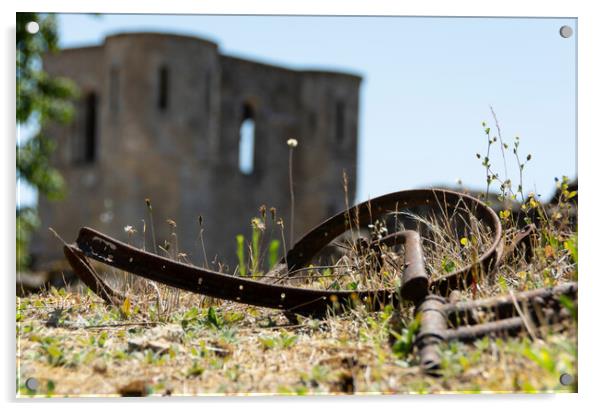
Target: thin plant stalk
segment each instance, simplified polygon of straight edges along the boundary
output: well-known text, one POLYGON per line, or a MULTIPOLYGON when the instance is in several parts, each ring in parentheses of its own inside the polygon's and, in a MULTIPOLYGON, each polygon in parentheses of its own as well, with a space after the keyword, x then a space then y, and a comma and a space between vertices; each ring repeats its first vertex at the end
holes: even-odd
POLYGON ((199 234, 201 247, 203 254, 205 268, 209 268, 208 260, 207 257, 204 243, 203 234, 204 229, 201 228, 199 234))
POLYGON ((277 224, 280 225, 281 229, 281 233, 283 244, 283 252, 285 263, 288 269, 287 255, 287 251, 285 238, 284 229, 284 223, 282 219, 280 219, 277 224))
POLYGON ((152 210, 152 206, 150 201, 147 197, 146 202, 147 208, 149 212, 149 216, 152 240, 155 254, 158 254, 157 245, 155 234, 153 216, 152 210))
POLYGON ((289 230, 290 236, 290 245, 292 246, 294 238, 294 228, 295 206, 295 201, 293 183, 293 151, 294 149, 292 144, 289 149, 289 176, 290 198, 290 232, 289 230))
POLYGON ((503 158, 504 170, 505 181, 508 180, 507 164, 506 161, 505 154, 504 145, 501 132, 501 128, 499 124, 499 122, 495 112, 492 106, 490 104, 490 110, 494 119, 495 124, 498 132, 498 136, 500 140, 500 145, 502 157, 503 158))

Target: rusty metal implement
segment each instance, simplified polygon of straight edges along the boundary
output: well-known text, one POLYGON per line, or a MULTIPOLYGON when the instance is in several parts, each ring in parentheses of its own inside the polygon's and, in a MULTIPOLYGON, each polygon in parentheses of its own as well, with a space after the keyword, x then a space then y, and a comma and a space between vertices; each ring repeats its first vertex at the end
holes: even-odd
MULTIPOLYGON (((328 310, 347 307, 362 302, 369 302, 375 307, 399 300, 397 289, 386 289, 359 291, 329 291, 277 285, 222 273, 175 261, 137 249, 90 228, 83 227, 80 231, 75 245, 66 245, 64 251, 76 274, 94 291, 109 302, 119 295, 91 271, 91 266, 84 259, 88 257, 145 278, 185 290, 209 296, 252 305, 285 310, 294 313, 319 317, 325 315, 328 310)), ((407 265, 403 275, 404 280, 401 291, 402 298, 417 302, 426 295, 425 289, 429 288, 444 295, 450 290, 472 283, 472 274, 476 268, 482 268, 488 273, 498 262, 502 253, 502 234, 501 225, 494 211, 478 200, 467 195, 446 190, 433 189, 402 191, 385 195, 357 205, 334 216, 313 229, 298 241, 281 261, 266 276, 285 276, 294 270, 308 266, 314 256, 333 240, 348 230, 351 225, 349 219, 351 215, 359 226, 365 226, 380 217, 397 209, 422 206, 448 208, 466 207, 492 231, 492 244, 476 262, 429 282, 424 267, 419 235, 414 232, 402 232, 393 234, 379 241, 385 244, 391 244, 399 239, 405 240, 407 265)))
MULTIPOLYGON (((577 285, 571 284, 552 290, 542 289, 527 293, 470 302, 450 302, 445 298, 454 290, 462 289, 474 284, 484 274, 491 274, 501 261, 509 256, 523 243, 526 247, 534 228, 529 226, 515 237, 510 247, 504 250, 501 224, 495 212, 482 202, 466 194, 440 189, 426 189, 395 192, 361 203, 330 218, 311 230, 294 245, 275 267, 266 274, 266 278, 286 278, 310 265, 314 257, 339 236, 354 227, 364 227, 383 217, 400 209, 423 208, 434 209, 444 216, 455 215, 460 209, 468 212, 489 231, 491 240, 484 252, 467 265, 437 278, 430 278, 426 270, 421 236, 418 231, 406 229, 370 241, 367 245, 369 249, 376 250, 383 246, 403 245, 405 254, 399 290, 392 288, 356 291, 311 289, 284 285, 226 274, 169 259, 138 249, 90 228, 82 228, 74 245, 64 244, 64 252, 75 273, 95 293, 111 304, 120 303, 125 297, 102 280, 86 258, 90 258, 156 282, 203 295, 251 305, 283 310, 288 313, 319 317, 329 312, 336 313, 361 303, 373 310, 390 303, 397 306, 403 300, 414 303, 416 315, 420 317, 420 329, 415 342, 420 354, 420 364, 425 371, 430 372, 438 369, 440 365, 438 345, 442 342, 455 339, 468 340, 491 334, 505 332, 510 333, 525 328, 525 318, 517 315, 518 304, 523 304, 527 313, 542 312, 542 302, 555 301, 558 295, 566 295, 576 299, 577 285), (476 312, 492 312, 494 321, 487 323, 479 323, 476 312)), ((539 316, 538 325, 548 321, 558 321, 559 316, 539 316)))
POLYGON ((417 308, 416 312, 420 317, 420 329, 415 343, 419 351, 421 367, 427 372, 436 374, 441 364, 438 345, 444 341, 456 340, 466 342, 487 336, 505 336, 514 335, 528 327, 528 323, 539 326, 555 323, 570 317, 569 313, 562 309, 559 302, 562 295, 576 301, 578 288, 577 283, 571 282, 551 288, 543 288, 525 292, 473 301, 449 302, 443 298, 432 294, 427 296, 417 308), (492 321, 486 321, 488 316, 493 317, 492 321))

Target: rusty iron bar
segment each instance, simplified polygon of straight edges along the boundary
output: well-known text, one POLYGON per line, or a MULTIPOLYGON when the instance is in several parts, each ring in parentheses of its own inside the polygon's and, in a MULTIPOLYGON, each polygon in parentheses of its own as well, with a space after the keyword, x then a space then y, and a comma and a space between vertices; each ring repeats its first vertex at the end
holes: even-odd
MULTIPOLYGON (((457 340, 463 342, 470 342, 488 336, 500 336, 498 337, 514 336, 527 329, 524 318, 516 316, 474 325, 462 326, 455 329, 448 329, 445 334, 445 341, 457 340)), ((536 326, 549 325, 547 324, 557 323, 570 318, 570 315, 562 311, 554 311, 542 321, 535 316, 530 316, 529 321, 533 321, 536 326)))
POLYGON ((119 305, 125 300, 125 296, 112 288, 102 280, 80 250, 75 247, 67 245, 64 245, 64 253, 69 263, 76 274, 88 288, 108 303, 114 305, 119 305))
POLYGON ((416 310, 416 315, 420 320, 420 329, 414 344, 418 348, 419 352, 420 365, 423 370, 428 373, 434 373, 440 368, 441 362, 439 351, 439 345, 446 340, 447 330, 447 314, 444 309, 446 301, 443 297, 431 294, 425 297, 423 301, 418 306, 416 310))
POLYGON ((573 300, 577 299, 578 284, 575 282, 569 282, 550 288, 543 288, 514 294, 514 299, 511 295, 506 295, 471 301, 461 301, 446 304, 442 309, 447 313, 447 317, 450 323, 455 326, 466 324, 477 324, 479 321, 479 313, 492 313, 495 319, 502 319, 517 316, 516 303, 521 307, 526 306, 527 310, 536 315, 537 308, 542 308, 553 304, 557 305, 560 296, 565 296, 573 300))
POLYGON ((416 231, 412 230, 403 230, 391 234, 370 243, 369 248, 378 253, 382 252, 381 246, 385 245, 390 247, 403 244, 404 248, 404 256, 405 260, 402 272, 400 295, 403 300, 411 301, 416 305, 428 295, 429 283, 429 278, 426 269, 420 234, 416 231))
POLYGON ((463 342, 469 342, 487 336, 498 336, 515 335, 525 329, 524 320, 517 316, 469 326, 462 326, 452 330, 446 330, 444 339, 447 341, 457 340, 463 342))
POLYGON ((405 254, 405 260, 402 273, 401 290, 401 299, 411 301, 416 305, 428 295, 429 280, 425 265, 425 260, 421 243, 421 238, 418 232, 411 230, 405 230, 391 234, 373 242, 370 248, 377 249, 382 245, 392 246, 397 245, 400 238, 403 242, 405 254))

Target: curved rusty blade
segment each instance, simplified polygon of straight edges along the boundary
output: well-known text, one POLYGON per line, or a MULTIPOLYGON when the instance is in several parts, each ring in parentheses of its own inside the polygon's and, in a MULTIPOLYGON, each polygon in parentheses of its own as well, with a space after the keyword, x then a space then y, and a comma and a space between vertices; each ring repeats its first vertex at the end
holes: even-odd
POLYGON ((396 298, 394 290, 360 291, 330 291, 281 286, 260 282, 242 277, 237 277, 178 262, 137 249, 92 229, 85 227, 80 230, 77 242, 78 247, 85 255, 98 261, 160 283, 212 297, 258 306, 285 310, 290 312, 318 317, 326 314, 329 308, 335 310, 363 302, 388 304, 396 298))
MULTIPOLYGON (((385 289, 361 291, 332 291, 282 286, 229 275, 177 262, 137 249, 90 228, 81 228, 77 242, 79 249, 87 256, 112 266, 170 286, 213 297, 254 305, 284 310, 305 315, 322 316, 330 309, 338 309, 354 305, 366 301, 371 309, 378 309, 380 305, 399 302, 398 291, 393 289, 385 289)), ((471 284, 473 271, 478 268, 488 272, 498 264, 501 255, 502 239, 501 224, 494 211, 479 200, 467 195, 447 190, 428 189, 402 191, 385 195, 357 205, 327 220, 304 236, 288 253, 278 266, 279 273, 285 276, 295 269, 306 267, 310 264, 313 257, 335 238, 350 228, 350 215, 360 225, 366 225, 376 218, 399 209, 423 206, 437 208, 445 214, 462 206, 492 230, 492 243, 476 262, 432 281, 430 287, 443 295, 449 290, 471 284)), ((416 294, 424 295, 423 285, 412 292, 406 292, 406 297, 417 301, 416 294)), ((417 283, 424 282, 424 275, 419 274, 417 283)), ((411 248, 418 252, 419 245, 411 248)))
POLYGON ((70 245, 64 245, 64 253, 69 263, 78 277, 96 294, 105 300, 108 304, 119 305, 125 300, 125 296, 117 291, 113 290, 110 286, 103 281, 86 259, 82 252, 75 247, 70 245))

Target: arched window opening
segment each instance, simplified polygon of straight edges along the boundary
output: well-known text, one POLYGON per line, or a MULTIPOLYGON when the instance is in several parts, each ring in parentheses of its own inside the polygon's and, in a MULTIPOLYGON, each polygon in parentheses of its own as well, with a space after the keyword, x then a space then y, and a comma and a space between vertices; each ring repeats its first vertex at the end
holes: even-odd
POLYGON ((243 107, 243 119, 240 127, 239 144, 239 169, 242 174, 249 175, 253 173, 254 165, 255 139, 255 129, 254 112, 251 106, 246 103, 243 107))
POLYGON ((335 134, 336 142, 339 143, 343 142, 345 137, 345 106, 343 102, 340 101, 336 103, 335 122, 335 134))
POLYGON ((168 102, 169 72, 167 66, 161 66, 159 70, 158 87, 158 100, 157 102, 159 110, 164 111, 167 109, 169 101, 168 102))

